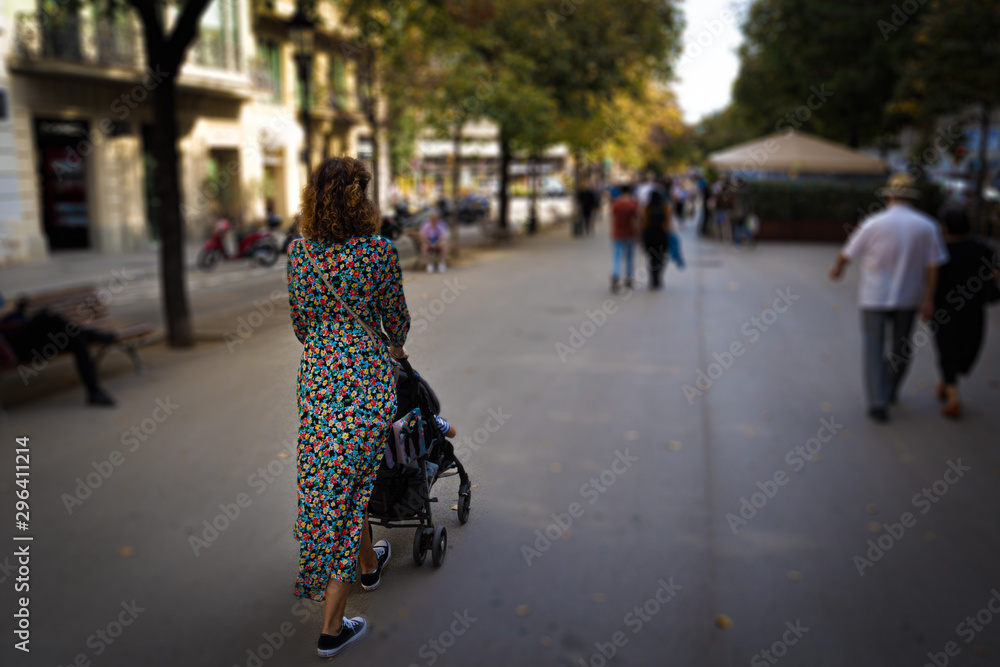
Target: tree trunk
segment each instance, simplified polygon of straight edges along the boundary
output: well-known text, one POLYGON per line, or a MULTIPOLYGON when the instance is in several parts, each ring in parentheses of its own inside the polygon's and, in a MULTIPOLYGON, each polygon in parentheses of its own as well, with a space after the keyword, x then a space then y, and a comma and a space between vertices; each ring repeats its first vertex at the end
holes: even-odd
POLYGON ((976 179, 975 194, 975 217, 977 224, 985 224, 986 210, 984 196, 985 183, 988 170, 987 166, 988 150, 988 136, 992 109, 989 103, 983 103, 980 132, 979 156, 978 154, 979 167, 976 179))
POLYGON ((155 118, 157 131, 155 143, 157 194, 160 199, 161 273, 162 292, 168 342, 171 347, 189 347, 193 345, 193 333, 184 277, 184 222, 181 218, 181 199, 179 174, 178 131, 175 112, 176 106, 176 74, 171 72, 160 83, 155 92, 155 118))
POLYGON ((451 236, 450 250, 452 257, 457 257, 459 253, 459 197, 460 163, 461 155, 462 129, 461 124, 456 124, 453 133, 453 153, 454 159, 452 169, 452 210, 449 223, 451 236))
POLYGON ((538 218, 537 213, 538 201, 539 161, 537 154, 533 154, 530 159, 531 196, 529 217, 528 230, 528 234, 536 234, 538 226, 538 218))
POLYGON ((509 208, 508 190, 509 184, 509 167, 511 159, 511 150, 510 143, 505 130, 501 127, 500 136, 500 177, 498 227, 501 232, 505 232, 508 230, 509 208))

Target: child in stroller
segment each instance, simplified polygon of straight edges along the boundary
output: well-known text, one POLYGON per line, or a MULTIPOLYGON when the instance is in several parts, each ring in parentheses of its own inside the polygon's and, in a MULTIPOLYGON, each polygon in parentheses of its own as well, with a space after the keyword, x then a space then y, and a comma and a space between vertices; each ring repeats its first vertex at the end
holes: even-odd
POLYGON ((378 470, 369 505, 369 523, 389 527, 415 527, 413 550, 414 563, 423 564, 428 550, 432 551, 432 563, 437 567, 443 563, 447 547, 447 532, 445 526, 433 524, 432 504, 439 500, 430 494, 433 486, 440 478, 459 475, 457 512, 460 524, 468 522, 471 503, 471 483, 448 438, 455 435, 454 427, 438 416, 440 404, 430 385, 412 368, 407 359, 401 359, 397 387, 397 410, 392 430, 387 435, 386 454, 378 470))

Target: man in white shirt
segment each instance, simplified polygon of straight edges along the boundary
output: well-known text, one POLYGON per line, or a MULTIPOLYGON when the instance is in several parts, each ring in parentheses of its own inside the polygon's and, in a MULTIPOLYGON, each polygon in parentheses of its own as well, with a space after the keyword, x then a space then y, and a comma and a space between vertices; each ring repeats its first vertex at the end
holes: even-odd
POLYGON ((889 199, 887 209, 865 220, 851 235, 830 271, 831 279, 838 280, 849 262, 858 261, 861 266, 859 296, 864 342, 864 364, 870 418, 881 423, 888 421, 888 406, 897 402, 899 388, 908 367, 913 348, 908 344, 918 309, 923 320, 929 320, 934 314, 934 297, 938 266, 947 261, 947 253, 934 220, 913 208, 911 202, 921 196, 911 177, 904 173, 892 176, 882 194, 889 199), (891 353, 886 357, 886 329, 890 330, 891 353))

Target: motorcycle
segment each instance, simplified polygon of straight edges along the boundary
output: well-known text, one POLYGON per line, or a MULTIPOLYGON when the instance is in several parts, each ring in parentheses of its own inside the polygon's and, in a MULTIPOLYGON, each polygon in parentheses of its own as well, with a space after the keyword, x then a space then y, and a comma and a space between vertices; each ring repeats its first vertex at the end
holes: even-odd
POLYGON ((400 224, 395 221, 392 217, 386 216, 382 216, 381 220, 380 235, 390 240, 396 241, 402 234, 402 228, 400 224))
POLYGON ((284 241, 281 248, 282 254, 288 254, 290 247, 297 239, 302 238, 302 236, 298 228, 298 220, 296 216, 296 219, 286 231, 284 241))
POLYGON ((198 255, 197 266, 203 270, 213 270, 220 260, 249 259, 259 266, 273 266, 278 259, 279 249, 274 237, 269 229, 263 228, 244 235, 236 240, 235 244, 228 242, 233 225, 226 219, 221 219, 215 223, 212 235, 203 245, 198 255))

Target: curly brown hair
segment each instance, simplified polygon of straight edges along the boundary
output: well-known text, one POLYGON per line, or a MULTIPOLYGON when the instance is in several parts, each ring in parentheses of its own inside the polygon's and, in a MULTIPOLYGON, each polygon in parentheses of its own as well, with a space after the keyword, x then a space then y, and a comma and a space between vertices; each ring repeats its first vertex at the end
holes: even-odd
POLYGON ((371 175, 363 163, 355 158, 345 157, 328 158, 315 169, 302 193, 299 226, 300 233, 306 238, 327 243, 339 243, 355 237, 377 234, 379 228, 379 214, 376 204, 367 196, 366 191, 371 175))

